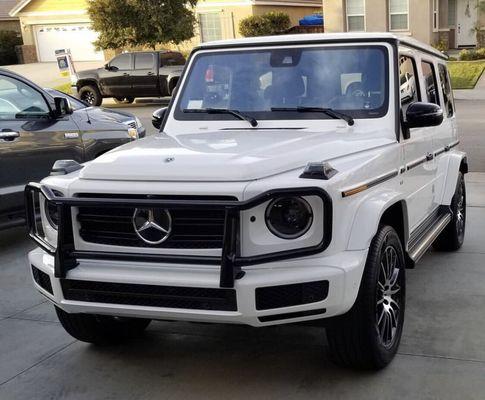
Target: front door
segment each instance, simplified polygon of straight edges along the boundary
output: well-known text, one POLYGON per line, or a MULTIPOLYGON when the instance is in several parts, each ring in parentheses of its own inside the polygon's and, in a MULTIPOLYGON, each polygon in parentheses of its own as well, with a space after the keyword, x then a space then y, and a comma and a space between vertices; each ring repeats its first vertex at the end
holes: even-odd
POLYGON ((83 162, 83 145, 76 125, 70 115, 59 118, 53 118, 48 103, 41 92, 25 83, 12 77, 0 74, 0 208, 2 212, 14 211, 23 208, 23 192, 25 185, 31 181, 38 181, 48 176, 55 161, 59 159, 72 159, 83 162))
POLYGON ((131 77, 133 70, 133 63, 132 54, 126 53, 118 56, 111 60, 105 69, 99 69, 99 82, 103 93, 109 96, 124 98, 131 95, 132 88, 131 77))
POLYGON ((475 30, 474 29, 477 23, 477 0, 457 0, 457 9, 456 20, 457 26, 456 30, 457 42, 457 47, 471 47, 476 46, 477 42, 475 30))

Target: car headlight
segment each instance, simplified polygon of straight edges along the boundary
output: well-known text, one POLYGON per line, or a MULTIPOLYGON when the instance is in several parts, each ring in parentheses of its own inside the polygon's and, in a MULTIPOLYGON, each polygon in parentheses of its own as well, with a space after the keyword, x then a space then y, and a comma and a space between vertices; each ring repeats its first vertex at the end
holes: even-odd
POLYGON ((139 138, 137 129, 133 128, 128 128, 128 135, 131 139, 135 140, 139 138))
POLYGON ((266 210, 265 217, 267 227, 273 234, 283 239, 295 239, 304 235, 311 227, 313 220, 313 212, 309 203, 301 197, 281 197, 271 201, 266 210))
POLYGON ((58 209, 57 205, 51 202, 47 201, 44 202, 46 220, 53 229, 58 230, 59 222, 59 218, 58 209))
MULTIPOLYGON (((58 209, 57 205, 53 202, 48 201, 44 198, 44 211, 45 219, 51 227, 57 231, 58 230, 59 222, 59 216, 58 209)), ((57 197, 63 197, 62 193, 56 190, 52 190, 53 194, 57 197)))

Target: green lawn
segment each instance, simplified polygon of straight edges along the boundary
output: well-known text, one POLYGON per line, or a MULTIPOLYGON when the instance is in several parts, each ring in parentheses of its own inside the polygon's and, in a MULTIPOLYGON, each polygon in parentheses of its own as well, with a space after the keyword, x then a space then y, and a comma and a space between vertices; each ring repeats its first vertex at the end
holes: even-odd
POLYGON ((454 61, 448 63, 452 82, 453 89, 473 89, 483 72, 485 68, 485 60, 483 61, 454 61))
POLYGON ((72 94, 71 87, 71 83, 65 83, 65 84, 54 87, 54 89, 68 94, 72 94))

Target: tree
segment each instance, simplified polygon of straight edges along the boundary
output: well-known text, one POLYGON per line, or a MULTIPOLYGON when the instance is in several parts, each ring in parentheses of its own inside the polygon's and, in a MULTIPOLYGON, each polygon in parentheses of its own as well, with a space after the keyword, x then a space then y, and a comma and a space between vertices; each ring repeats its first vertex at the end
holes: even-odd
POLYGON ((270 12, 265 14, 246 17, 240 21, 239 27, 239 31, 243 36, 247 37, 271 35, 281 34, 290 28, 291 22, 288 14, 280 12, 270 12))
POLYGON ((161 43, 170 43, 178 44, 193 37, 196 19, 193 10, 198 0, 89 0, 88 12, 92 22, 93 29, 99 33, 99 38, 94 44, 101 49, 116 49, 125 47, 146 46, 154 48, 161 43))

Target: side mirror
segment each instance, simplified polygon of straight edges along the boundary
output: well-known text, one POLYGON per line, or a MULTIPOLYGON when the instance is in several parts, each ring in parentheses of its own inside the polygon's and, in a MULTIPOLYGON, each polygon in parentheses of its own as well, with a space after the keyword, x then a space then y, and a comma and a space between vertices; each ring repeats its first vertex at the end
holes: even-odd
POLYGON ((428 127, 439 126, 443 121, 443 110, 437 104, 431 103, 416 102, 408 106, 406 113, 406 128, 415 128, 428 127))
POLYGON ((65 115, 68 115, 73 113, 73 109, 71 104, 67 98, 61 97, 56 97, 54 98, 55 108, 55 114, 57 117, 61 117, 65 115))
POLYGON ((162 123, 166 113, 167 109, 167 107, 165 107, 155 111, 152 116, 152 124, 156 129, 160 129, 162 123))
POLYGON ((113 72, 118 70, 118 68, 110 65, 109 64, 105 64, 104 68, 108 71, 113 71, 113 72))

